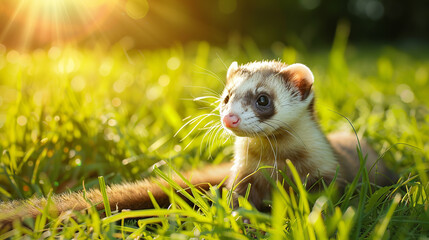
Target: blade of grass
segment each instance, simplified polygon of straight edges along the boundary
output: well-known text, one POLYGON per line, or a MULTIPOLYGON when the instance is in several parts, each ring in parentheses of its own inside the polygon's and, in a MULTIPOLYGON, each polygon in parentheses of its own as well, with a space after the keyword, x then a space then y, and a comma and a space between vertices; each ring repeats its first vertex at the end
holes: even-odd
POLYGON ((106 217, 112 216, 111 215, 111 210, 110 205, 107 194, 106 190, 106 186, 105 181, 103 176, 99 176, 98 178, 99 180, 100 190, 102 194, 106 217))
POLYGON ((382 239, 386 232, 386 230, 391 219, 395 210, 401 199, 401 197, 398 193, 394 198, 390 207, 386 215, 375 228, 375 230, 373 233, 372 239, 382 239))

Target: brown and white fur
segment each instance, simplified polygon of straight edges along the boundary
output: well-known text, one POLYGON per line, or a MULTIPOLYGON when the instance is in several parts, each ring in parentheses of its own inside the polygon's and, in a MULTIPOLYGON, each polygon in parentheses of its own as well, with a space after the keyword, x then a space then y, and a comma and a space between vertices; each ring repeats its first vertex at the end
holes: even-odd
MULTIPOLYGON (((357 173, 360 164, 358 155, 356 150, 357 140, 353 134, 340 133, 329 135, 327 139, 317 123, 314 108, 314 93, 312 89, 314 77, 309 68, 301 64, 288 65, 275 61, 255 62, 240 66, 235 62, 230 65, 227 75, 227 83, 221 99, 220 110, 223 125, 227 131, 236 136, 234 156, 234 164, 231 170, 231 177, 228 183, 228 188, 235 188, 235 193, 244 196, 250 182, 251 188, 249 199, 257 208, 262 209, 262 200, 269 198, 271 194, 268 180, 258 168, 267 165, 273 167, 271 174, 273 178, 279 180, 278 170, 285 171, 291 178, 286 166, 286 160, 290 160, 297 170, 302 181, 307 180, 307 186, 311 187, 315 183, 322 178, 329 183, 335 175, 338 165, 339 169, 337 181, 341 187, 353 180, 357 173)), ((372 181, 382 185, 391 183, 395 176, 389 172, 381 162, 377 162, 377 154, 369 147, 367 142, 361 142, 363 154, 368 154, 367 168, 369 169, 376 163, 369 176, 372 181)))
MULTIPOLYGON (((235 61, 230 67, 227 74, 227 83, 220 103, 220 115, 225 129, 236 136, 234 160, 232 164, 214 166, 191 173, 185 174, 186 178, 191 179, 191 183, 205 190, 211 185, 217 185, 229 175, 227 186, 235 191, 234 202, 236 202, 238 194, 243 196, 250 182, 251 188, 249 199, 257 208, 262 209, 262 200, 270 197, 270 189, 267 179, 258 168, 264 165, 273 166, 272 177, 278 180, 277 169, 286 170, 285 162, 288 158, 293 163, 302 179, 308 177, 308 187, 321 178, 328 182, 334 177, 338 164, 340 168, 338 182, 342 184, 353 180, 359 166, 359 162, 356 150, 356 139, 353 135, 340 133, 326 137, 319 128, 314 111, 313 75, 307 67, 301 64, 286 65, 275 61, 269 62, 255 62, 240 66, 235 61), (264 106, 256 105, 262 102, 264 106)), ((169 198, 156 183, 146 180, 114 185, 106 190, 113 210, 154 208, 147 192, 152 193, 160 206, 168 206, 169 198)), ((52 207, 48 210, 52 214, 62 214, 70 210, 82 211, 94 204, 98 210, 103 209, 102 196, 99 190, 93 189, 86 192, 86 200, 81 192, 57 195, 52 196, 52 207)), ((46 198, 33 198, 28 200, 18 200, 0 204, 0 226, 27 217, 35 217, 40 214, 47 202, 46 198)), ((391 183, 384 176, 392 176, 380 161, 370 174, 371 180, 381 185, 391 183)), ((371 166, 377 158, 376 154, 365 142, 361 142, 363 153, 368 155, 367 166, 371 166)), ((175 180, 182 188, 187 188, 186 183, 176 175, 175 180)), ((165 181, 158 179, 164 187, 168 185, 165 181)))

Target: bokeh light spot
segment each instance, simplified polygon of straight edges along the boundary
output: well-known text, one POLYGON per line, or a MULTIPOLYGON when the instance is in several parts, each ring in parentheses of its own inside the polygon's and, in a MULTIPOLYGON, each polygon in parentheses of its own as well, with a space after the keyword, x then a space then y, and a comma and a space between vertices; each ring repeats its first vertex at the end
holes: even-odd
POLYGON ((27 118, 24 116, 22 115, 18 117, 17 120, 18 125, 23 126, 27 124, 27 118))
POLYGON ((86 86, 86 82, 84 78, 81 76, 76 76, 72 79, 71 84, 71 86, 73 90, 77 92, 81 92, 85 87, 86 86))
POLYGON ((177 57, 171 57, 167 62, 167 67, 172 70, 176 70, 180 67, 181 63, 180 59, 177 57))
POLYGON ((10 50, 12 51, 9 51, 6 58, 7 58, 7 61, 13 64, 18 63, 20 58, 20 54, 15 50, 10 50))
POLYGON ((43 145, 47 143, 49 139, 48 138, 44 138, 40 140, 40 143, 43 145))
POLYGON ((109 119, 108 121, 108 125, 112 127, 116 126, 117 125, 117 121, 114 119, 109 119))
POLYGON ((219 0, 218 5, 220 11, 225 14, 230 14, 234 12, 236 10, 237 6, 237 1, 235 0, 219 0))
POLYGON ((81 166, 82 164, 81 159, 77 158, 75 161, 76 166, 81 166))
POLYGON ((359 16, 362 16, 375 21, 380 19, 383 17, 384 13, 384 7, 383 3, 378 0, 352 0, 350 1, 349 2, 349 9, 355 14, 359 16))
POLYGON ((47 157, 51 158, 54 154, 54 151, 53 150, 49 150, 47 153, 47 157))
POLYGON ((159 86, 160 84, 162 87, 166 87, 170 82, 170 78, 169 76, 164 74, 165 75, 161 75, 158 79, 159 86))
POLYGON ((299 1, 301 5, 301 6, 305 8, 305 9, 312 10, 316 8, 320 5, 320 0, 301 0, 299 1))
POLYGON ((377 91, 375 92, 373 92, 370 97, 373 102, 380 104, 383 102, 383 98, 384 98, 383 94, 377 91))
POLYGON ((121 99, 117 97, 116 97, 112 99, 112 105, 115 107, 119 107, 121 104, 121 99))
POLYGON ((122 93, 126 88, 133 84, 134 80, 132 75, 128 72, 124 72, 120 77, 113 85, 113 90, 118 93, 122 93))
POLYGON ((399 95, 399 96, 404 103, 411 103, 414 99, 414 94, 408 85, 404 84, 401 84, 397 86, 396 91, 397 95, 399 95))
POLYGON ((77 70, 77 64, 74 59, 70 58, 66 58, 68 59, 63 59, 59 61, 57 68, 59 73, 70 73, 76 70, 77 70))
POLYGON ((140 19, 144 17, 145 17, 149 10, 149 5, 147 1, 145 0, 128 0, 125 7, 127 15, 134 19, 140 19))
POLYGON ((47 93, 44 91, 36 91, 38 92, 34 93, 33 97, 33 101, 37 106, 41 106, 45 104, 47 100, 47 93))
POLYGON ((175 145, 174 147, 174 151, 179 152, 183 149, 182 148, 180 145, 175 145))
POLYGON ((146 96, 148 100, 153 100, 151 101, 155 100, 160 97, 162 90, 161 88, 157 86, 154 86, 147 89, 146 94, 146 96))
POLYGON ((110 59, 107 59, 100 65, 99 70, 99 74, 102 76, 108 76, 110 73, 112 69, 113 63, 114 62, 110 59))
POLYGON ((52 47, 51 47, 48 52, 48 55, 50 59, 54 60, 58 59, 61 55, 61 49, 58 47, 54 47, 56 46, 52 47))
POLYGON ((72 158, 76 156, 76 151, 72 149, 72 150, 69 151, 69 158, 72 158))
POLYGON ((384 9, 383 4, 377 1, 369 1, 366 6, 365 9, 366 14, 368 17, 369 18, 373 20, 377 20, 381 18, 383 16, 384 12, 384 9))

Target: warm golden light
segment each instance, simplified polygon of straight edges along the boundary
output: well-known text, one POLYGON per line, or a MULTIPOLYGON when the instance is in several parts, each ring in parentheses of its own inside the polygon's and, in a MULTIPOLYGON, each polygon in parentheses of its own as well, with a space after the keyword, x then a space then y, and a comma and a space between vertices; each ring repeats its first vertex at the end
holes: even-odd
POLYGON ((4 39, 6 35, 12 35, 16 36, 15 41, 19 42, 20 46, 25 48, 35 43, 62 43, 76 40, 93 32, 104 22, 114 8, 118 0, 110 0, 106 1, 98 0, 22 0, 20 1, 6 1, 3 8, 0 9, 1 13, 6 15, 8 21, 1 34, 0 40, 4 39))
POLYGON ((19 51, 24 51, 53 46, 76 45, 89 47, 100 46, 110 46, 111 44, 127 42, 127 49, 134 47, 153 47, 168 46, 176 42, 185 41, 195 38, 199 39, 206 35, 218 36, 211 25, 205 24, 203 20, 207 19, 189 2, 185 3, 173 0, 154 1, 142 0, 0 0, 0 44, 19 51))
POLYGON ((134 19, 140 19, 144 17, 148 13, 149 9, 149 5, 147 1, 145 0, 128 0, 125 6, 126 9, 127 15, 134 19))

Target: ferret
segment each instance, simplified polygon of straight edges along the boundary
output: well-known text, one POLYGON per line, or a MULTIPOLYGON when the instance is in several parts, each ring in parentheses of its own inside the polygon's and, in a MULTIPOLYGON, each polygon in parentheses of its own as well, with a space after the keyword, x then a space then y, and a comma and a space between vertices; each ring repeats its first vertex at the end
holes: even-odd
MULTIPOLYGON (((312 89, 314 77, 309 68, 302 64, 287 65, 277 61, 264 61, 251 63, 239 66, 236 62, 232 63, 227 72, 226 86, 221 97, 219 108, 221 123, 227 132, 236 136, 234 158, 232 162, 185 174, 192 184, 204 190, 208 190, 210 186, 221 184, 227 178, 226 187, 233 190, 233 208, 237 208, 238 196, 244 196, 250 183, 249 201, 258 209, 263 209, 263 200, 268 199, 271 191, 267 177, 271 177, 276 180, 281 180, 277 170, 287 171, 285 161, 290 160, 294 165, 302 179, 307 181, 307 186, 311 186, 320 179, 329 182, 337 175, 337 182, 343 186, 354 179, 360 164, 356 148, 357 141, 354 135, 342 133, 332 134, 327 137, 323 134, 317 121, 314 106, 314 93, 312 89), (272 166, 270 176, 266 176, 258 168, 265 165, 272 166)), ((137 182, 114 185, 107 188, 107 193, 112 210, 127 210, 154 208, 148 193, 150 191, 160 206, 167 207, 169 203, 169 197, 157 184, 149 180, 142 180, 137 182)), ((103 209, 102 196, 99 190, 93 189, 86 192, 86 200, 82 192, 54 195, 49 210, 51 214, 62 213, 71 210, 79 211, 87 209, 93 204, 98 210, 103 209)), ((27 200, 18 200, 0 203, 0 225, 9 224, 15 220, 21 220, 26 217, 35 217, 40 214, 47 202, 46 198, 34 198, 27 200)), ((377 155, 365 141, 360 142, 364 156, 368 153, 367 168, 373 170, 369 172, 370 180, 379 185, 394 183, 394 175, 377 159, 377 155)), ((187 184, 179 177, 172 178, 183 188, 188 188, 187 184)), ((161 185, 168 186, 167 182, 158 179, 161 185)))
MULTIPOLYGON (((251 188, 248 200, 259 209, 263 208, 263 200, 269 198, 271 194, 269 181, 262 171, 257 171, 260 166, 273 166, 271 177, 283 180, 278 175, 278 170, 284 171, 291 180, 292 177, 286 166, 286 160, 290 160, 298 172, 302 182, 306 181, 308 187, 312 186, 321 179, 327 183, 331 182, 336 175, 336 182, 341 187, 353 181, 359 169, 360 163, 357 151, 358 142, 356 136, 346 133, 335 133, 325 137, 317 121, 314 106, 315 99, 313 89, 314 77, 310 69, 302 64, 287 65, 277 61, 263 61, 250 63, 240 66, 235 62, 231 64, 227 72, 227 83, 222 95, 219 108, 222 124, 227 131, 236 136, 234 154, 234 162, 227 185, 229 189, 234 189, 235 196, 244 195, 250 182, 251 188)), ((378 159, 377 155, 365 141, 360 142, 363 156, 367 155, 366 167, 368 171, 370 181, 379 185, 393 184, 397 177, 378 159)))

